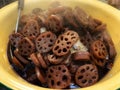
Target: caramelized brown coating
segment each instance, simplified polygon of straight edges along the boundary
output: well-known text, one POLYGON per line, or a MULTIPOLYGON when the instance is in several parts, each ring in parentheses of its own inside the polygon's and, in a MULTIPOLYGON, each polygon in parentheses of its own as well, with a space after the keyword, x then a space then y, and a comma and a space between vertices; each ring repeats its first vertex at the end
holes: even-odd
POLYGON ((70 50, 70 49, 73 45, 78 39, 79 38, 78 34, 74 31, 69 30, 67 31, 58 37, 58 38, 55 43, 55 45, 54 45, 52 50, 55 55, 60 56, 66 55, 70 50))
POLYGON ((98 78, 98 72, 97 67, 91 64, 85 64, 87 65, 80 66, 77 71, 75 75, 75 80, 78 85, 82 87, 85 87, 90 86, 97 82, 98 78))

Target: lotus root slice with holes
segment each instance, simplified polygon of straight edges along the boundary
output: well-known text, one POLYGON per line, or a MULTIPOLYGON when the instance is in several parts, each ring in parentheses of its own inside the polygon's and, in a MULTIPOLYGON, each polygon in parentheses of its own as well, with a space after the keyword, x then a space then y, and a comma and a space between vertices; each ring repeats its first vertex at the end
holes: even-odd
POLYGON ((38 51, 38 52, 42 53, 46 53, 50 51, 52 48, 56 40, 56 35, 53 33, 49 31, 48 31, 46 32, 45 32, 39 35, 36 40, 36 48, 38 51))
POLYGON ((58 37, 58 38, 55 43, 55 45, 54 45, 52 50, 55 55, 60 56, 66 55, 70 50, 74 43, 78 40, 79 36, 75 31, 67 30, 69 31, 67 31, 58 37))
POLYGON ((97 67, 91 64, 86 64, 84 65, 79 67, 76 72, 75 77, 75 81, 77 84, 78 85, 81 87, 85 87, 90 86, 97 82, 98 80, 98 72, 97 67))
POLYGON ((35 46, 31 40, 28 38, 27 37, 23 38, 19 43, 18 46, 18 50, 20 54, 24 56, 28 56, 34 52, 35 50, 35 46))
POLYGON ((40 34, 40 30, 38 29, 40 29, 37 21, 33 19, 30 19, 24 27, 22 31, 22 34, 27 37, 31 37, 30 36, 36 37, 40 34))
POLYGON ((59 89, 58 88, 60 89, 61 87, 61 89, 64 88, 65 88, 70 85, 71 81, 71 77, 70 73, 68 69, 65 65, 55 65, 57 66, 52 66, 48 68, 47 74, 47 78, 48 86, 51 88, 59 89))
POLYGON ((50 15, 46 21, 46 23, 47 29, 55 33, 59 32, 63 30, 62 20, 59 16, 55 15, 51 15, 51 17, 50 15))
POLYGON ((91 45, 91 52, 96 58, 101 59, 105 59, 107 56, 108 55, 106 46, 105 45, 102 41, 98 40, 94 41, 91 45))
POLYGON ((12 34, 11 34, 9 38, 10 38, 10 41, 11 45, 17 48, 18 46, 19 41, 25 37, 21 34, 19 33, 14 33, 12 34))
POLYGON ((47 55, 47 57, 50 63, 53 64, 60 64, 64 59, 64 57, 56 56, 55 54, 51 53, 47 55))

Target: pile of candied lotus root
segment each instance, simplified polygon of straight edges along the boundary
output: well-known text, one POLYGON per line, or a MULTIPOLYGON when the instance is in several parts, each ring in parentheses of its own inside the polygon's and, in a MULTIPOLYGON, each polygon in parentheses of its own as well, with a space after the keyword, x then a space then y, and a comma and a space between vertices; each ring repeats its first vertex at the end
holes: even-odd
POLYGON ((17 33, 13 32, 10 36, 9 39, 11 47, 13 47, 12 52, 13 52, 12 63, 13 64, 21 70, 24 70, 26 66, 27 65, 32 62, 34 66, 32 69, 34 74, 41 84, 47 85, 48 88, 56 88, 60 89, 67 88, 71 85, 71 83, 78 85, 80 87, 87 87, 92 85, 99 81, 99 74, 98 67, 103 68, 111 69, 116 55, 116 51, 113 42, 111 38, 107 32, 106 24, 105 24, 101 21, 98 19, 94 18, 86 13, 84 10, 77 6, 73 8, 66 6, 64 6, 57 2, 58 3, 51 4, 49 8, 45 10, 40 9, 42 8, 37 8, 33 9, 31 13, 23 15, 21 15, 20 21, 19 28, 17 33))

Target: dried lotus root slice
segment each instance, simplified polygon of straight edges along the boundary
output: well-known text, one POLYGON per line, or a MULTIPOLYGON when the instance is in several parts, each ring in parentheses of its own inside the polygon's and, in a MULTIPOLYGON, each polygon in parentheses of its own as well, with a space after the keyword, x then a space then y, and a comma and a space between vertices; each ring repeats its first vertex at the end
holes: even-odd
POLYGON ((35 65, 35 66, 39 66, 37 67, 41 66, 41 65, 38 59, 36 54, 34 53, 33 52, 30 56, 30 57, 32 61, 35 65))
POLYGON ((35 50, 35 46, 31 40, 28 38, 27 37, 23 38, 19 43, 18 46, 18 50, 20 54, 24 56, 28 56, 34 52, 35 50))
POLYGON ((45 61, 40 53, 37 53, 37 57, 39 61, 39 63, 40 63, 42 68, 46 69, 47 67, 47 65, 45 61))
POLYGON ((34 36, 32 37, 37 37, 40 33, 39 26, 37 21, 33 19, 30 19, 24 27, 22 31, 22 34, 27 37, 34 36))
POLYGON ((19 61, 16 57, 13 57, 12 59, 12 63, 20 69, 24 69, 24 67, 19 61))
POLYGON ((71 77, 70 73, 68 69, 65 65, 55 65, 57 66, 52 66, 48 68, 47 75, 48 86, 51 88, 58 89, 66 88, 66 87, 70 85, 71 81, 71 77))
POLYGON ((63 14, 66 9, 66 7, 64 6, 58 6, 55 8, 49 9, 48 14, 48 16, 53 15, 59 15, 63 14))
POLYGON ((47 57, 50 63, 53 64, 59 64, 63 61, 64 57, 56 56, 55 54, 51 53, 47 55, 47 57))
POLYGON ((114 59, 117 53, 115 49, 114 43, 113 42, 109 34, 105 31, 104 31, 102 35, 103 37, 103 39, 107 48, 108 48, 108 51, 110 59, 114 59))
POLYGON ((76 52, 72 54, 73 60, 78 61, 86 61, 90 60, 90 53, 86 51, 79 51, 77 52, 76 52))
POLYGON ((87 33, 85 34, 82 36, 81 36, 80 40, 88 49, 89 51, 91 43, 93 40, 91 34, 89 32, 85 32, 87 33))
POLYGON ((99 66, 102 67, 106 64, 107 60, 105 59, 101 59, 97 58, 92 55, 91 54, 91 58, 93 62, 94 63, 99 66))
POLYGON ((46 23, 47 29, 55 33, 60 32, 63 30, 62 19, 58 16, 56 15, 52 15, 48 17, 46 21, 46 23))
POLYGON ((45 75, 43 71, 41 71, 43 70, 38 67, 35 67, 36 74, 38 79, 42 84, 45 83, 46 83, 45 75))
POLYGON ((36 15, 32 14, 28 15, 22 15, 20 18, 20 24, 24 25, 31 19, 35 19, 36 17, 36 15))
POLYGON ((77 40, 78 40, 79 36, 75 31, 67 30, 69 31, 67 31, 58 37, 58 38, 55 43, 55 45, 54 45, 52 50, 55 55, 60 56, 66 55, 70 50, 70 49, 77 40))
POLYGON ((75 7, 75 10, 74 8, 73 12, 75 19, 79 25, 83 27, 87 27, 89 23, 88 17, 89 19, 89 17, 86 12, 84 12, 81 8, 77 7, 75 7))
POLYGON ((36 16, 35 20, 37 20, 38 24, 40 27, 44 27, 45 25, 45 17, 43 15, 40 15, 36 16))
POLYGON ((19 54, 18 49, 17 49, 13 51, 15 52, 14 53, 15 57, 19 59, 22 63, 26 64, 31 63, 29 61, 19 54))
MULTIPOLYGON (((63 14, 63 17, 64 17, 64 22, 65 22, 65 24, 67 24, 67 26, 70 26, 71 27, 71 26, 75 28, 78 28, 78 25, 75 19, 74 19, 74 15, 71 8, 67 8, 67 9, 66 8, 64 14, 63 14), (66 22, 67 22, 67 23, 66 22)), ((66 26, 66 25, 65 25, 66 26)))
POLYGON ((40 8, 34 8, 32 11, 33 14, 38 15, 44 11, 40 8))
POLYGON ((79 67, 76 72, 75 77, 75 82, 81 87, 85 87, 90 86, 94 84, 98 81, 98 70, 96 66, 91 64, 86 64, 84 65, 79 67))
POLYGON ((19 41, 25 37, 21 34, 19 33, 14 33, 10 35, 9 38, 11 45, 17 48, 18 46, 19 41))
POLYGON ((56 35, 53 33, 49 31, 45 32, 39 35, 36 40, 35 43, 36 41, 36 46, 37 50, 41 53, 45 53, 50 51, 52 48, 56 40, 56 35))
POLYGON ((91 52, 96 58, 101 59, 105 59, 107 56, 108 55, 106 46, 105 45, 102 41, 98 40, 94 41, 91 45, 91 52))

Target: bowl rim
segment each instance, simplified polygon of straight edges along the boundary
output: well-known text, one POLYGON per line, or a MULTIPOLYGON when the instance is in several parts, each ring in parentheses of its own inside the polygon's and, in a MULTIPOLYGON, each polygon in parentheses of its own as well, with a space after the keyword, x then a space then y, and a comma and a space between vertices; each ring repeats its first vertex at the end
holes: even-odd
MULTIPOLYGON (((39 87, 30 84, 30 86, 33 86, 33 88, 25 87, 25 86, 16 82, 10 80, 8 79, 12 77, 12 75, 9 75, 9 77, 6 76, 8 76, 8 72, 5 72, 3 67, 1 66, 0 65, 0 69, 2 73, 1 76, 5 76, 3 77, 0 77, 0 82, 9 87, 13 89, 18 89, 16 90, 20 89, 24 89, 33 90, 34 87, 35 88, 37 89, 39 87), (8 81, 5 80, 7 79, 3 78, 6 77, 7 77, 8 81), (22 87, 20 88, 17 87, 22 87)), ((120 22, 120 16, 119 18, 120 14, 120 11, 113 7, 97 0, 91 1, 93 0, 76 0, 74 1, 78 1, 92 5, 95 4, 94 7, 96 4, 96 6, 101 8, 105 10, 106 12, 111 13, 111 11, 113 15, 119 19, 120 22), (110 8, 108 9, 105 8, 110 8)), ((120 78, 120 71, 119 73, 112 78, 111 77, 108 81, 107 79, 106 81, 102 83, 102 85, 106 85, 104 88, 106 90, 111 90, 119 88, 118 86, 120 86, 120 81, 116 80, 116 81, 115 80, 116 78, 120 78), (111 88, 110 86, 109 88, 110 85, 107 85, 106 84, 107 82, 108 84, 110 80, 113 81, 115 81, 115 83, 115 85, 111 84, 111 88)), ((5 16, 1 13, 4 12, 7 10, 8 11, 12 10, 10 9, 13 8, 17 7, 17 2, 18 1, 14 2, 0 9, 0 15, 5 16)), ((99 90, 103 89, 103 87, 100 87, 100 85, 97 85, 97 87, 92 86, 91 85, 91 89, 93 87, 93 90, 95 89, 96 90, 96 89, 99 90)), ((85 88, 81 89, 83 90, 89 90, 89 87, 85 88)), ((46 89, 44 88, 40 87, 42 88, 40 89, 46 89)), ((1 21, 1 17, 0 19, 1 21)))

